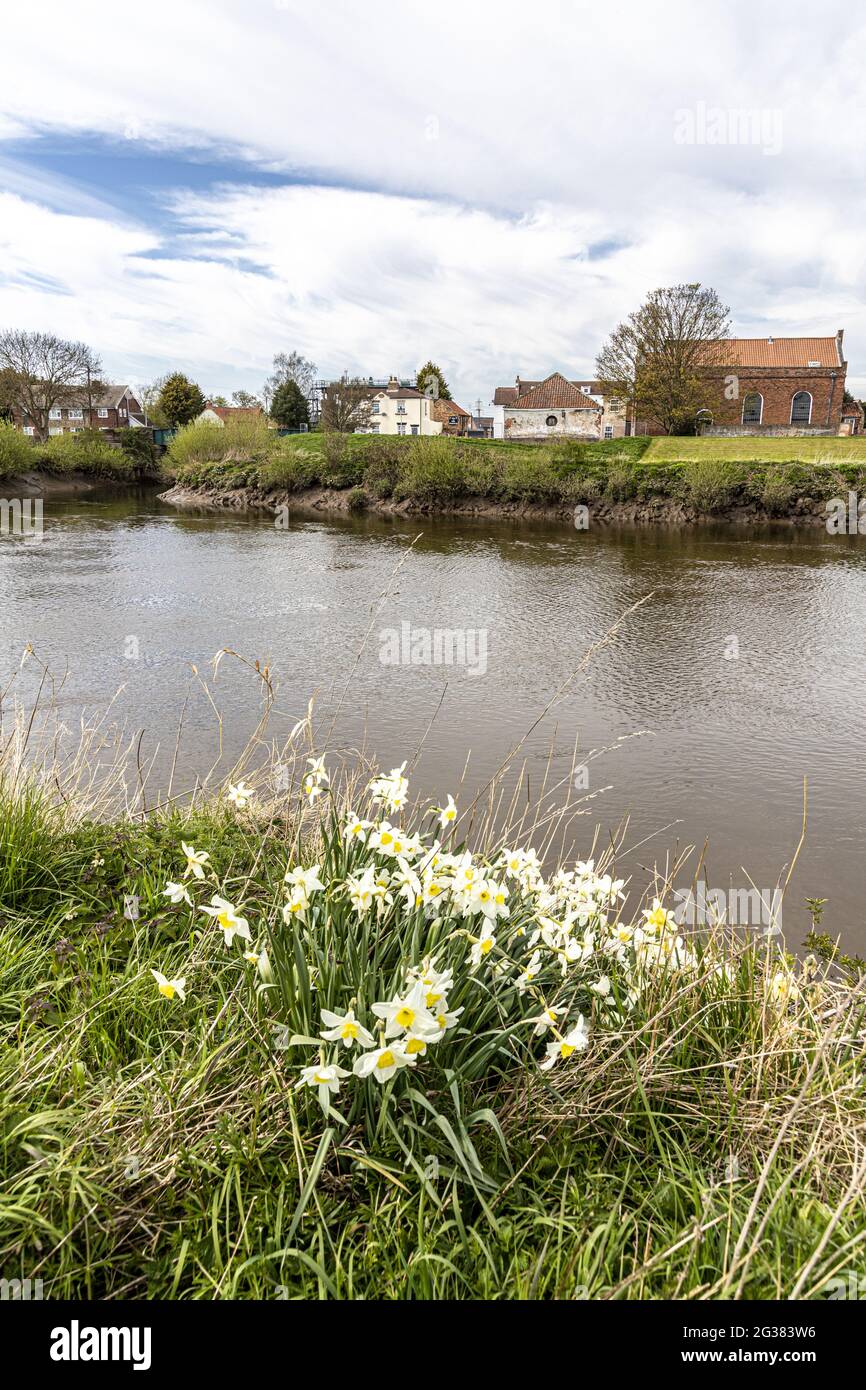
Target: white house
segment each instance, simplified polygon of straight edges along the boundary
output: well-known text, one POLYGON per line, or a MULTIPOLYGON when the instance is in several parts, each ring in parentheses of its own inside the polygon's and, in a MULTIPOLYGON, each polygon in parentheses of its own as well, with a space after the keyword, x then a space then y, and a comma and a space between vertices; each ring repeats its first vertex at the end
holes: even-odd
POLYGON ((401 384, 396 377, 391 377, 387 384, 377 389, 374 385, 371 390, 369 423, 365 432, 394 435, 416 435, 429 436, 442 434, 443 422, 434 418, 434 401, 413 387, 401 384))

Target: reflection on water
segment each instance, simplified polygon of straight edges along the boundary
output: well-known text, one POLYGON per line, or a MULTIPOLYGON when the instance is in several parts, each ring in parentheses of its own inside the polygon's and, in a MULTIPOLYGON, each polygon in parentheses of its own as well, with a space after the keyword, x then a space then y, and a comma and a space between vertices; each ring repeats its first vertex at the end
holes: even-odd
MULTIPOLYGON (((527 739, 526 755, 540 782, 553 743, 552 778, 568 775, 576 739, 580 760, 638 731, 647 731, 588 763, 590 792, 610 788, 589 803, 579 844, 631 815, 627 844, 643 843, 624 865, 642 885, 646 867, 677 844, 709 844, 706 877, 711 885, 773 885, 800 838, 803 776, 809 779, 809 832, 784 909, 787 934, 795 942, 806 916, 796 909, 806 895, 830 898, 824 922, 853 948, 866 946, 863 907, 866 790, 861 749, 866 641, 866 541, 809 529, 589 530, 439 519, 298 520, 281 532, 264 516, 178 513, 144 492, 135 498, 45 504, 46 537, 38 544, 0 539, 0 669, 11 672, 29 640, 52 670, 71 670, 61 696, 66 717, 103 706, 120 684, 126 686, 117 708, 131 727, 145 727, 144 750, 159 748, 157 775, 169 765, 180 706, 189 691, 181 760, 187 783, 210 766, 215 746, 214 714, 202 690, 190 681, 190 664, 203 671, 221 646, 269 661, 276 673, 283 731, 299 717, 314 690, 324 719, 352 675, 336 728, 338 747, 366 745, 389 768, 413 750, 435 714, 414 779, 436 797, 456 787, 471 749, 467 788, 482 787, 578 665, 586 650, 635 602, 651 594, 527 739), (486 632, 485 672, 431 665, 382 665, 379 632, 403 625, 486 632), (376 608, 401 558, 403 562, 377 617, 376 608), (375 615, 371 636, 356 667, 358 651, 375 615)), ((248 678, 224 665, 219 682, 227 755, 239 751, 255 721, 248 678)))

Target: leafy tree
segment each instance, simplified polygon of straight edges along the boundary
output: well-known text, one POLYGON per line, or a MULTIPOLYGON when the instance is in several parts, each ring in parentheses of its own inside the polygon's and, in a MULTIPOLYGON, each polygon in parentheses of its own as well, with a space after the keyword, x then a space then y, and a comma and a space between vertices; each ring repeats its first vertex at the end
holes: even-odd
POLYGON ((596 374, 606 395, 625 397, 639 416, 656 421, 669 434, 694 433, 696 411, 715 402, 721 394, 721 369, 735 367, 723 344, 730 333, 729 310, 721 302, 715 290, 693 283, 653 290, 642 306, 617 327, 597 358, 596 374))
POLYGON ((340 380, 329 384, 323 391, 321 421, 323 430, 334 433, 352 433, 366 428, 369 422, 371 406, 369 384, 360 378, 350 378, 345 374, 340 380))
POLYGON ((198 385, 192 382, 183 373, 173 373, 163 380, 158 401, 158 407, 169 427, 174 428, 187 424, 198 416, 205 408, 205 399, 198 385))
POLYGON ((245 390, 241 389, 233 392, 232 399, 232 403, 235 407, 242 408, 257 408, 261 409, 261 402, 258 397, 245 390))
POLYGON ((6 330, 0 334, 0 372, 4 373, 5 388, 13 405, 27 414, 39 438, 48 438, 50 411, 57 407, 89 404, 95 390, 100 389, 98 379, 102 370, 99 356, 84 343, 65 340, 51 334, 21 330, 6 330))
POLYGON ((275 392, 271 404, 270 415, 281 428, 298 430, 302 424, 309 424, 309 408, 307 400, 298 384, 293 380, 287 380, 279 386, 275 392))
POLYGON ((221 395, 210 396, 208 403, 215 406, 222 407, 228 407, 229 403, 226 397, 221 395))
POLYGON ((416 389, 432 399, 438 399, 451 400, 451 395, 450 389, 440 368, 433 361, 428 361, 418 371, 416 381, 416 389))

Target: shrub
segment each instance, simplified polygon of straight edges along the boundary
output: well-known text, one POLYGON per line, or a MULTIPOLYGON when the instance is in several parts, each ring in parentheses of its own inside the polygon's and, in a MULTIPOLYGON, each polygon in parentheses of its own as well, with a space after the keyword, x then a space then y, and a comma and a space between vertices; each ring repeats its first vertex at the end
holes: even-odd
POLYGON ((207 421, 196 420, 178 430, 168 445, 168 457, 179 471, 201 463, 227 461, 247 463, 263 463, 278 449, 281 437, 269 429, 262 416, 251 419, 230 419, 222 427, 207 421))
POLYGON ((785 514, 790 510, 795 494, 795 487, 782 470, 772 467, 767 470, 760 493, 760 501, 766 511, 772 516, 780 516, 785 514))
POLYGON ((368 499, 365 491, 363 487, 355 487, 350 490, 347 500, 348 510, 352 513, 358 513, 366 510, 368 503, 368 499))
POLYGON ((409 445, 405 467, 399 480, 400 495, 420 501, 438 501, 453 500, 463 495, 467 490, 463 452, 446 435, 437 437, 413 439, 409 445))
POLYGON ((634 469, 627 466, 615 465, 609 469, 605 483, 605 494, 608 499, 615 502, 622 502, 635 497, 638 489, 638 480, 634 469))
POLYGON ((93 473, 99 476, 131 478, 134 470, 130 458, 120 449, 114 447, 96 430, 83 430, 76 433, 69 432, 51 437, 35 446, 35 454, 50 470, 57 472, 78 472, 93 473))
POLYGON ((709 458, 690 461, 686 464, 683 474, 690 499, 698 509, 707 513, 717 512, 731 505, 735 490, 736 480, 732 467, 724 461, 709 458))
POLYGON ((31 468, 35 460, 34 451, 29 439, 11 424, 0 420, 0 477, 6 477, 31 468))

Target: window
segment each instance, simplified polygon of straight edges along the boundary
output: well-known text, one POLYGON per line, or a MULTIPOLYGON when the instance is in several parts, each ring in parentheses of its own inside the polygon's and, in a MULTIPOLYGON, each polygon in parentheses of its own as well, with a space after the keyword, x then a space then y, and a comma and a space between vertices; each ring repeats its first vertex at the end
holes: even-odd
POLYGON ((63 434, 62 428, 53 427, 55 428, 49 427, 49 436, 55 436, 63 434))
POLYGON ((23 432, 25 435, 32 436, 35 434, 35 427, 31 426, 23 426, 23 432))
POLYGON ((546 425, 549 427, 555 427, 558 422, 556 414, 551 414, 546 417, 546 425))
POLYGON ((449 425, 456 426, 458 423, 458 417, 455 415, 450 415, 448 418, 449 425))
POLYGON ((108 408, 98 408, 97 415, 99 419, 108 419, 108 408))
POLYGON ((613 438, 613 426, 609 425, 604 425, 604 439, 608 440, 613 438))
POLYGON ((608 403, 610 411, 615 412, 619 412, 622 408, 622 401, 618 398, 611 398, 608 403))
POLYGON ((763 398, 760 393, 752 392, 745 395, 743 403, 742 420, 743 425, 754 424, 760 424, 762 420, 763 404, 763 398))
POLYGON ((68 411, 68 418, 71 420, 78 420, 83 419, 83 410, 79 407, 70 407, 68 411))
POLYGON ((371 407, 371 414, 380 414, 380 402, 377 400, 373 400, 371 407))
POLYGON ((406 430, 406 426, 405 422, 398 422, 397 427, 397 433, 400 435, 405 435, 406 430))
POLYGON ((52 408, 49 412, 49 419, 56 420, 62 419, 62 412, 61 408, 52 408))
POLYGON ((378 421, 371 424, 370 428, 370 432, 377 435, 380 431, 380 424, 378 421))
POLYGON ((405 404, 403 402, 399 402, 396 408, 396 413, 399 415, 404 415, 407 413, 405 404))
POLYGON ((127 418, 127 410, 125 406, 120 406, 118 413, 121 418, 127 418))
POLYGON ((791 424, 809 424, 811 420, 812 396, 808 391, 799 391, 793 395, 791 406, 791 424))
POLYGON ((412 435, 418 435, 419 431, 419 426, 415 424, 410 425, 412 435))
POLYGON ((590 394, 590 387, 585 385, 580 387, 581 393, 588 395, 590 394))

